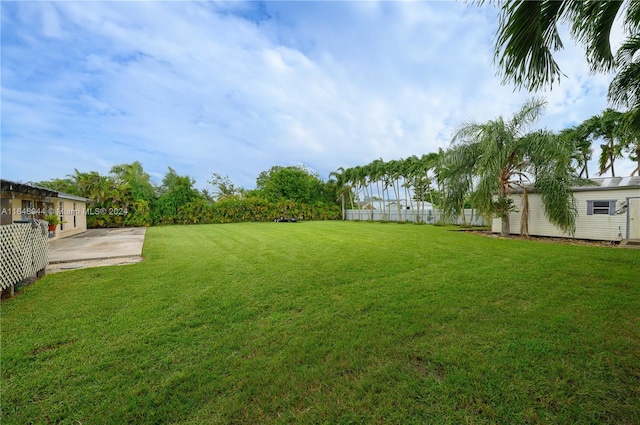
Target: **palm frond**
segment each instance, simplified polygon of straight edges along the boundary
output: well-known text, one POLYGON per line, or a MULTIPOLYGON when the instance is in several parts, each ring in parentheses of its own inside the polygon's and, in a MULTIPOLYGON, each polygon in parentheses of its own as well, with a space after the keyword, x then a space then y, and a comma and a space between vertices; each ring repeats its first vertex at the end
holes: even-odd
POLYGON ((577 211, 575 199, 570 188, 570 182, 562 177, 548 173, 543 173, 537 177, 535 186, 541 194, 542 201, 544 205, 545 216, 549 219, 550 222, 556 225, 562 230, 570 234, 574 234, 575 230, 575 222, 577 215, 577 211))
POLYGON ((578 2, 570 9, 573 23, 572 33, 577 40, 585 45, 587 60, 593 72, 606 72, 614 69, 615 63, 614 56, 611 49, 610 37, 613 24, 623 3, 622 1, 612 0, 610 1, 582 1, 578 2))
POLYGON ((495 46, 494 54, 499 66, 499 72, 503 77, 503 82, 513 82, 518 87, 525 87, 532 92, 544 86, 550 86, 563 75, 553 57, 553 53, 563 48, 557 27, 558 20, 564 15, 565 2, 544 0, 537 1, 507 2, 503 4, 499 18, 500 23, 495 46))
POLYGON ((630 108, 640 108, 640 35, 636 35, 627 39, 621 46, 616 55, 616 61, 619 71, 612 81, 609 88, 608 97, 612 104, 619 106, 630 108))
POLYGON ((625 17, 624 24, 627 31, 631 34, 637 34, 640 30, 640 1, 634 0, 625 3, 624 7, 626 7, 625 17))

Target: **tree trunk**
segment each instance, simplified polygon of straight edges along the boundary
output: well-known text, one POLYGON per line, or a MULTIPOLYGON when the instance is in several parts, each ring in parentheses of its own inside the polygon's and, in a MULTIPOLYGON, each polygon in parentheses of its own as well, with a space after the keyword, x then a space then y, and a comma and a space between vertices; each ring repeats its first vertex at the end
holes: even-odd
POLYGON ((384 191, 380 191, 380 182, 378 179, 376 182, 377 199, 381 199, 381 205, 383 206, 383 210, 381 212, 380 220, 383 221, 385 220, 386 210, 385 204, 384 191))
POLYGON ((587 161, 585 158, 585 164, 584 169, 587 181, 589 179, 589 175, 587 161))
POLYGON ((615 177, 614 163, 615 159, 615 146, 613 137, 612 135, 610 146, 610 156, 611 154, 610 160, 612 177, 615 177))
POLYGON ((509 213, 510 212, 503 212, 502 215, 501 219, 502 223, 501 230, 501 237, 505 237, 509 236, 510 232, 509 213))
POLYGON ((399 182, 400 181, 396 180, 396 186, 394 186, 394 191, 396 195, 397 201, 398 217, 398 221, 404 221, 402 215, 402 208, 400 202, 400 198, 399 200, 400 194, 399 182))
MULTIPOLYGON (((432 207, 431 206, 433 213, 434 211, 434 219, 433 217, 434 225, 436 220, 435 216, 436 210, 433 199, 433 195, 431 185, 429 185, 428 191, 429 189, 430 200, 432 207)), ((439 217, 439 215, 437 216, 439 217)), ((439 218, 438 219, 439 222, 439 218)))
POLYGON ((520 235, 527 238, 529 237, 529 233, 528 224, 529 216, 528 193, 526 187, 523 187, 522 200, 522 208, 520 228, 520 235))

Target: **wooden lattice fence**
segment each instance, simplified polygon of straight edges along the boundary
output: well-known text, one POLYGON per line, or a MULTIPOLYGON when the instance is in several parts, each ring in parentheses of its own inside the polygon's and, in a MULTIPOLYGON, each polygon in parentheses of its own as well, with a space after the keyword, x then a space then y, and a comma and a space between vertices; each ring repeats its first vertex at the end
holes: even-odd
POLYGON ((3 290, 37 274, 45 269, 48 264, 49 254, 48 233, 45 221, 38 223, 19 223, 0 226, 0 289, 3 290))

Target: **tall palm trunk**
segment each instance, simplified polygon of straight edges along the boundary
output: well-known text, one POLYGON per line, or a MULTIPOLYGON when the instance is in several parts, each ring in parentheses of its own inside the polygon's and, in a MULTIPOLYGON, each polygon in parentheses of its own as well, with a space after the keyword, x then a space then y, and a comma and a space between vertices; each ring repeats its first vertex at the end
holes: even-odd
MULTIPOLYGON (((429 189, 430 200, 432 207, 431 207, 434 214, 433 221, 436 222, 436 210, 433 198, 432 188, 429 185, 428 191, 429 189)), ((438 213, 438 221, 440 221, 440 215, 442 215, 438 213)))
POLYGON ((501 236, 505 237, 509 235, 510 231, 509 213, 504 213, 504 211, 501 215, 501 236))
POLYGON ((614 157, 615 155, 615 146, 613 138, 613 136, 609 145, 610 157, 610 167, 612 175, 612 177, 615 177, 614 163, 615 159, 614 157))
POLYGON ((529 212, 528 195, 527 188, 523 186, 522 189, 523 190, 522 197, 522 208, 520 228, 520 235, 524 237, 529 237, 529 230, 528 226, 529 222, 529 212))
POLYGON ((394 188, 394 192, 396 193, 397 202, 398 216, 398 221, 403 221, 402 213, 401 209, 402 207, 400 201, 400 192, 399 181, 400 180, 396 179, 394 188))

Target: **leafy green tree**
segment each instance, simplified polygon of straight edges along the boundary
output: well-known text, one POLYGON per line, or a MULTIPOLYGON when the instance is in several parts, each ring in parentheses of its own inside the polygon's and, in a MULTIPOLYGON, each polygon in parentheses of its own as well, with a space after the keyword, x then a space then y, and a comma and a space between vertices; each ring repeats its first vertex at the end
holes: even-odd
POLYGON ((151 207, 148 201, 142 199, 138 199, 133 202, 131 206, 131 211, 126 216, 124 224, 125 226, 136 227, 150 226, 152 223, 152 214, 151 207))
POLYGON ((37 182, 32 182, 34 185, 49 189, 56 191, 70 194, 79 195, 77 187, 71 179, 67 177, 68 178, 57 178, 49 180, 37 182))
MULTIPOLYGON (((73 174, 66 176, 77 189, 77 195, 90 199, 90 207, 93 211, 126 208, 127 204, 126 194, 129 190, 129 185, 125 182, 117 181, 111 176, 100 175, 97 171, 85 172, 81 172, 75 169, 73 174)), ((96 227, 109 227, 124 226, 126 215, 107 214, 91 214, 87 216, 87 227, 91 228, 96 227)))
POLYGON ((156 207, 154 211, 154 222, 158 224, 171 224, 179 222, 193 221, 189 219, 178 220, 180 209, 188 204, 198 200, 202 200, 202 196, 198 190, 193 187, 195 182, 191 177, 178 175, 176 171, 168 166, 168 171, 164 176, 160 190, 161 194, 156 203, 156 207))
POLYGON ((138 161, 134 161, 133 163, 116 165, 111 168, 110 172, 116 182, 121 182, 129 185, 131 198, 134 200, 143 200, 150 202, 154 200, 156 196, 150 175, 144 171, 142 164, 138 161))
POLYGON ((573 181, 571 162, 572 146, 548 131, 526 132, 529 126, 537 120, 546 102, 539 99, 531 99, 507 121, 500 117, 485 123, 465 122, 457 129, 453 137, 452 148, 445 156, 445 170, 443 174, 447 201, 457 208, 464 205, 464 197, 472 192, 472 198, 483 214, 496 213, 502 220, 501 235, 509 235, 509 213, 513 210, 508 199, 514 188, 521 188, 523 199, 523 214, 521 234, 528 235, 527 183, 532 179, 534 187, 541 193, 542 200, 548 219, 565 231, 573 232, 575 228, 576 209, 570 186, 573 181))
POLYGON ((285 167, 279 166, 274 166, 270 170, 261 172, 257 179, 257 191, 272 202, 277 202, 284 199, 302 203, 311 204, 318 202, 328 202, 333 203, 335 198, 335 188, 331 194, 331 191, 319 177, 317 174, 312 172, 304 167, 294 166, 285 167))
POLYGON ((152 222, 150 212, 156 200, 156 193, 149 174, 144 171, 142 164, 138 160, 130 164, 121 164, 113 166, 110 171, 111 176, 119 190, 119 196, 123 201, 128 212, 127 213, 124 224, 131 226, 149 226, 152 222))

